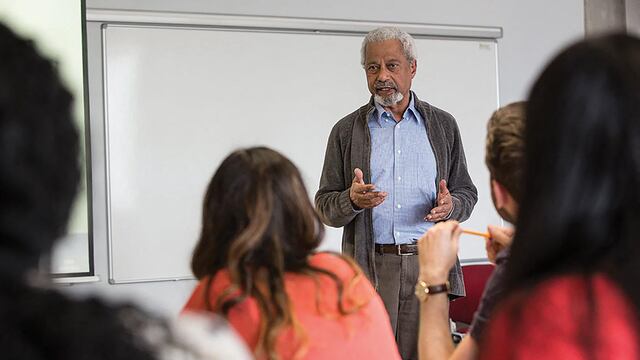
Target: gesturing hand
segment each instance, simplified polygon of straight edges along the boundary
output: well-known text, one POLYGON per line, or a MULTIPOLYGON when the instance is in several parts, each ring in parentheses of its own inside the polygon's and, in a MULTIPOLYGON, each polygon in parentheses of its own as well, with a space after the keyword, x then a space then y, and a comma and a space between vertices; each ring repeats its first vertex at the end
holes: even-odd
POLYGON ((514 229, 489 225, 488 227, 488 231, 491 237, 488 239, 486 239, 485 247, 487 252, 487 256, 490 262, 495 263, 496 255, 503 249, 511 245, 513 239, 514 233, 514 229))
POLYGON ((438 193, 435 205, 431 210, 430 213, 426 215, 424 219, 428 221, 435 222, 445 220, 450 213, 453 208, 453 203, 452 198, 448 190, 446 181, 443 178, 439 183, 438 193))
POLYGON ((357 208, 362 209, 372 208, 378 206, 385 200, 387 193, 380 191, 375 191, 375 185, 371 184, 365 184, 363 178, 363 173, 361 169, 355 167, 354 172, 354 176, 349 194, 351 201, 357 208))

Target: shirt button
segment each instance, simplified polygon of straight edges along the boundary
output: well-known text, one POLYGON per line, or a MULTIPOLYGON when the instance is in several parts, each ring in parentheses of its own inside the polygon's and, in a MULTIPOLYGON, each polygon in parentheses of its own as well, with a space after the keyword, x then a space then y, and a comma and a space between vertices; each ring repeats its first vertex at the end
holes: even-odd
POLYGON ((400 124, 399 125, 398 123, 397 128, 400 129, 400 124))
POLYGON ((397 204, 397 208, 400 209, 401 208, 401 204, 397 204))
POLYGON ((401 177, 399 175, 397 178, 398 181, 401 181, 401 177))
POLYGON ((399 232, 395 232, 395 234, 396 236, 400 236, 400 233, 399 232))
POLYGON ((397 153, 400 154, 401 152, 401 150, 397 150, 397 153))

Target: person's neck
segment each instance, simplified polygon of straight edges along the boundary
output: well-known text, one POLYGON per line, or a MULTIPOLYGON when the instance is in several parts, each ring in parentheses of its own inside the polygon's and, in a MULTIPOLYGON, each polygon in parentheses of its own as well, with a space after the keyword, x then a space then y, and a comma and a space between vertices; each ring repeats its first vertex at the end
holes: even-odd
POLYGON ((409 105, 411 99, 411 95, 409 92, 408 96, 405 96, 402 101, 394 105, 390 106, 387 107, 383 106, 384 109, 390 113, 391 113, 395 121, 398 122, 402 120, 404 112, 405 112, 409 105))

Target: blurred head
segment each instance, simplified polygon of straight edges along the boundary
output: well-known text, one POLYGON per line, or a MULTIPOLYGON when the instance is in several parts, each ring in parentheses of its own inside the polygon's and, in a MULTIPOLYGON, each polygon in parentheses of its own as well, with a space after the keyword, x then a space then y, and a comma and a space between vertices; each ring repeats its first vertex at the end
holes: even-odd
POLYGON ((0 266, 3 273, 11 272, 19 274, 36 267, 41 255, 50 251, 55 240, 64 233, 80 177, 78 154, 78 135, 72 122, 71 95, 63 86, 52 63, 38 53, 31 42, 18 37, 4 25, 0 24, 0 96, 0 266))
POLYGON ((301 270, 306 264, 307 256, 320 245, 324 229, 307 194, 297 168, 286 158, 274 150, 262 147, 237 150, 224 160, 210 182, 204 200, 201 236, 193 254, 192 269, 197 278, 201 278, 210 275, 223 268, 229 268, 236 281, 252 281, 251 276, 258 270, 274 273, 301 270))
POLYGON ((526 112, 527 124, 525 131, 525 165, 522 199, 510 264, 511 268, 511 286, 526 285, 556 273, 575 272, 587 274, 595 272, 607 272, 618 282, 640 309, 640 295, 637 289, 640 271, 636 265, 640 250, 638 225, 640 221, 640 87, 640 40, 634 37, 620 34, 584 40, 568 48, 551 61, 532 88, 526 112))
POLYGON ((485 162, 489 170, 491 178, 491 194, 496 209, 505 220, 514 223, 517 216, 518 208, 521 192, 522 171, 524 166, 524 124, 525 102, 515 102, 496 110, 492 115, 487 124, 487 132, 485 158, 485 162))
MULTIPOLYGON (((38 53, 31 42, 20 38, 0 22, 0 274, 0 306, 1 312, 0 331, 2 335, 3 359, 101 359, 151 359, 156 357, 151 342, 140 334, 148 332, 142 319, 146 314, 132 307, 118 307, 106 305, 95 299, 73 300, 52 290, 38 288, 24 282, 23 275, 28 271, 37 267, 40 256, 49 252, 56 239, 64 233, 80 177, 78 154, 78 135, 72 121, 71 94, 63 87, 53 64, 38 53)), ((163 344, 173 342, 165 327, 158 325, 153 330, 163 344)))
POLYGON ((385 107, 408 103, 410 89, 417 67, 414 42, 412 37, 407 33, 395 27, 382 27, 369 32, 363 41, 361 52, 361 62, 367 77, 368 87, 376 102, 385 107))

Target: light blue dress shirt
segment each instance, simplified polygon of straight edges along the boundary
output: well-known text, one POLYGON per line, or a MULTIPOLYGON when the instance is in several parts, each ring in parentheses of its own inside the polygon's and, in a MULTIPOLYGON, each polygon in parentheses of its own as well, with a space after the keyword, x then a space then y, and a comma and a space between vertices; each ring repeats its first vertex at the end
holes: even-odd
POLYGON ((434 224, 423 219, 433 207, 437 196, 436 179, 437 174, 435 157, 428 138, 424 120, 415 108, 413 92, 411 99, 401 121, 396 122, 391 114, 376 103, 376 109, 372 114, 368 122, 371 135, 371 183, 376 185, 376 190, 388 192, 387 197, 383 203, 372 209, 374 239, 376 244, 401 244, 412 243, 434 224))

